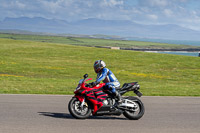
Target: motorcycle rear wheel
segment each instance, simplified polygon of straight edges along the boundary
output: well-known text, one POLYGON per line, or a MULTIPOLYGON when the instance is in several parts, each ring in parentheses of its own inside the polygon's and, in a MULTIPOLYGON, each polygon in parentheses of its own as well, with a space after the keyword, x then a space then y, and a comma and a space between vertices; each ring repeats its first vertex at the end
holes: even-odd
POLYGON ((131 120, 137 120, 141 118, 144 114, 145 110, 144 106, 140 99, 139 99, 136 97, 129 97, 128 99, 133 101, 137 104, 138 108, 137 111, 133 111, 125 110, 123 114, 125 117, 131 120))
POLYGON ((89 117, 92 111, 91 110, 91 109, 87 104, 83 105, 83 108, 81 108, 81 103, 78 99, 74 97, 74 98, 71 99, 68 105, 68 109, 70 113, 74 118, 81 119, 85 119, 89 117))

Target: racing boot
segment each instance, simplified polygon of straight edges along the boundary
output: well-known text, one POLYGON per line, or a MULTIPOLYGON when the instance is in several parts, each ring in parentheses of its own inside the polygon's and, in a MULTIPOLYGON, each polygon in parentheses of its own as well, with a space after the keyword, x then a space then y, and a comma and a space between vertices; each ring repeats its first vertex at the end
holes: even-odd
POLYGON ((122 102, 121 96, 119 92, 117 91, 116 90, 115 97, 117 98, 118 102, 118 104, 121 104, 122 102))
POLYGON ((115 94, 114 94, 116 101, 113 106, 112 109, 114 109, 118 108, 118 105, 122 103, 121 95, 120 95, 118 91, 117 90, 115 94))

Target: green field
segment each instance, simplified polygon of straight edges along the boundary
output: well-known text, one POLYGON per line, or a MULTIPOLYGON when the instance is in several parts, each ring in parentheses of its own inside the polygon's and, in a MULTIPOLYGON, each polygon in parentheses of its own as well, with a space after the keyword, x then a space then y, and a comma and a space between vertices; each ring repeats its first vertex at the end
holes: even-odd
POLYGON ((104 39, 86 38, 71 37, 55 36, 50 36, 32 35, 13 34, 0 34, 0 38, 3 38, 17 40, 25 40, 41 42, 59 43, 62 44, 68 44, 82 46, 88 46, 92 47, 97 46, 108 46, 113 47, 132 48, 138 48, 145 49, 143 48, 161 49, 177 49, 196 48, 200 48, 200 47, 187 45, 181 45, 162 43, 146 42, 138 41, 134 41, 116 40, 104 39))
MULTIPOLYGON (((93 64, 95 60, 101 59, 105 61, 107 65, 107 67, 111 69, 122 84, 128 82, 138 81, 141 86, 141 92, 147 96, 200 96, 200 57, 195 57, 183 56, 141 52, 119 50, 115 50, 100 48, 77 46, 64 44, 40 42, 19 40, 15 40, 11 39, 0 39, 0 93, 44 94, 72 94, 79 81, 85 73, 88 73, 91 78, 95 79, 96 76, 93 70, 93 64)), ((134 95, 132 92, 127 95, 134 95)))

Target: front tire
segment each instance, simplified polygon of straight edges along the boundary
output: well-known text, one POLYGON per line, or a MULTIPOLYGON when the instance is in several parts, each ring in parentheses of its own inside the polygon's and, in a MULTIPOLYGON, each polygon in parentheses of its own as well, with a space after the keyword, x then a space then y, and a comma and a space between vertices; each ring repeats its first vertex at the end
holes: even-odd
POLYGON ((75 97, 73 97, 70 101, 68 105, 68 109, 70 113, 74 118, 81 119, 85 119, 89 117, 91 113, 91 108, 87 105, 89 104, 84 104, 82 108, 81 107, 81 102, 75 97))
POLYGON ((134 101, 137 106, 137 107, 136 111, 135 108, 132 112, 131 110, 130 112, 131 108, 129 110, 125 110, 123 114, 125 117, 131 120, 137 120, 141 118, 144 114, 145 110, 144 106, 140 99, 139 99, 135 97, 128 97, 128 100, 134 101))

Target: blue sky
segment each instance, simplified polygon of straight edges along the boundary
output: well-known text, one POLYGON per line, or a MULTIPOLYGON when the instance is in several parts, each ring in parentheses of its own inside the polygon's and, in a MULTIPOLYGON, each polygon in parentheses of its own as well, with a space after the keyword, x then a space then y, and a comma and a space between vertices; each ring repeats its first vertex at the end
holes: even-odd
POLYGON ((200 0, 0 0, 0 21, 7 17, 15 17, 13 18, 22 17, 41 17, 51 19, 59 19, 69 21, 74 21, 82 19, 92 18, 96 18, 108 20, 128 20, 139 23, 144 24, 176 24, 188 28, 200 31, 200 0))

